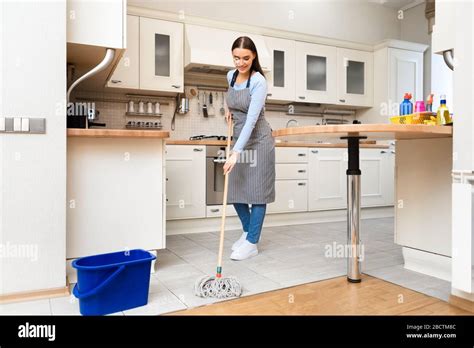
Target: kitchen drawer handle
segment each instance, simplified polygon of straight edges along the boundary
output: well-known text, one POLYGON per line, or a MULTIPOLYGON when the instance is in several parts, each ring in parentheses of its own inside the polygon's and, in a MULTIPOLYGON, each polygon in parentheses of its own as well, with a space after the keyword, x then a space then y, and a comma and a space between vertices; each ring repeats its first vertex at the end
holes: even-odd
POLYGON ((304 173, 307 171, 305 170, 298 170, 298 173, 304 173))
POLYGON ((344 99, 339 99, 339 101, 344 103, 346 100, 344 99))
POLYGON ((307 155, 304 153, 298 153, 299 158, 300 157, 303 157, 307 155))
POLYGON ((380 153, 383 154, 387 152, 385 150, 381 150, 380 153))
POLYGON ((302 99, 303 99, 304 101, 305 97, 306 96, 300 96, 297 98, 302 99))
POLYGON ((319 151, 317 150, 311 150, 311 152, 315 154, 319 153, 319 151))
POLYGON ((304 186, 307 184, 305 183, 298 183, 299 186, 304 186))
POLYGON ((272 93, 268 93, 267 95, 268 97, 272 96, 272 93))
POLYGON ((182 86, 178 85, 172 85, 173 88, 179 88, 182 86))
POLYGON ((122 83, 122 81, 120 80, 111 80, 111 83, 115 84, 122 83))
POLYGON ((201 148, 194 148, 193 151, 196 152, 201 152, 204 150, 201 148))
POLYGON ((210 211, 214 213, 221 211, 218 209, 211 209, 210 211))

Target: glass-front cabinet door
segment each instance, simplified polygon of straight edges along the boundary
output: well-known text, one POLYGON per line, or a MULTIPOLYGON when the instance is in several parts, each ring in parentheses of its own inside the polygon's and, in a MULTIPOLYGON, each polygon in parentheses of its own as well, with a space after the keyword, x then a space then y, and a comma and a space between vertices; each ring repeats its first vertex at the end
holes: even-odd
POLYGON ((373 106, 373 53, 369 52, 347 49, 337 48, 337 55, 338 89, 338 100, 337 104, 343 105, 360 106, 365 106, 369 107, 373 106))
POLYGON ((266 74, 268 88, 268 92, 267 96, 268 100, 295 101, 295 41, 271 37, 265 37, 265 42, 270 53, 272 65, 271 71, 266 74))
POLYGON ((175 22, 165 21, 155 19, 140 17, 140 89, 157 90, 162 91, 183 92, 184 77, 183 62, 183 24, 175 22))
POLYGON ((335 103, 337 95, 336 67, 337 53, 337 48, 334 47, 296 41, 296 101, 304 102, 323 103, 335 103))

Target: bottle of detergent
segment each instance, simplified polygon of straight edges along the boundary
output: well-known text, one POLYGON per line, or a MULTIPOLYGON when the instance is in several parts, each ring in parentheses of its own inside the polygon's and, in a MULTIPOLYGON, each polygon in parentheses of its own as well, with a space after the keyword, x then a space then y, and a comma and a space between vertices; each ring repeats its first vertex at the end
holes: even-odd
POLYGON ((437 125, 442 125, 451 124, 452 120, 448 109, 446 105, 446 96, 441 94, 440 99, 440 105, 437 111, 437 116, 436 121, 437 119, 437 125))
POLYGON ((400 116, 405 115, 411 114, 413 111, 413 105, 411 101, 412 95, 409 93, 405 93, 403 102, 400 105, 400 116))

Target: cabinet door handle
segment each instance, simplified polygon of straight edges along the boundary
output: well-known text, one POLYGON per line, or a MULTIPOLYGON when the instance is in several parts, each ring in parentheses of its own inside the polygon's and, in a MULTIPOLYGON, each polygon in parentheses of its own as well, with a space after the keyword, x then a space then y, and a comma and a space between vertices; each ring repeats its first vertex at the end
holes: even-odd
POLYGON ((298 183, 298 186, 304 186, 307 184, 305 183, 298 183))
POLYGON ((344 103, 345 101, 345 99, 339 99, 339 101, 344 103))
POLYGON ((120 80, 111 80, 110 82, 114 84, 122 83, 122 81, 120 80))
POLYGON ((383 154, 387 152, 385 150, 381 150, 380 153, 383 154))
POLYGON ((168 177, 167 179, 166 177, 166 181, 169 181, 168 177))
POLYGON ((393 154, 397 153, 393 150, 391 150, 391 153, 393 154))
POLYGON ((201 152, 204 150, 201 148, 194 148, 193 151, 196 152, 201 152))
POLYGON ((304 153, 298 153, 299 158, 300 157, 303 157, 307 155, 304 153))
POLYGON ((304 173, 307 171, 305 170, 298 170, 298 173, 304 173))
POLYGON ((268 97, 272 96, 272 93, 268 93, 267 95, 268 97))
POLYGON ((302 99, 303 99, 304 101, 305 97, 306 96, 300 96, 297 98, 302 99))
POLYGON ((178 85, 172 85, 173 88, 179 88, 182 86, 178 85))
POLYGON ((311 152, 315 154, 319 153, 319 151, 317 150, 311 150, 311 152))
POLYGON ((219 209, 211 209, 210 211, 214 213, 219 212, 219 209))

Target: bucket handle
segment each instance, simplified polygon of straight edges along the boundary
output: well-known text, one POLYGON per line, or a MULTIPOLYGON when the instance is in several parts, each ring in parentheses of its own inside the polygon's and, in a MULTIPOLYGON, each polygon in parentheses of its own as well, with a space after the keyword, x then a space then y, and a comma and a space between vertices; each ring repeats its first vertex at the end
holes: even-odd
POLYGON ((77 286, 77 282, 73 289, 73 293, 75 297, 79 299, 83 299, 91 296, 94 295, 107 285, 114 279, 124 270, 125 266, 121 265, 119 268, 104 281, 93 289, 85 293, 80 293, 77 286))

